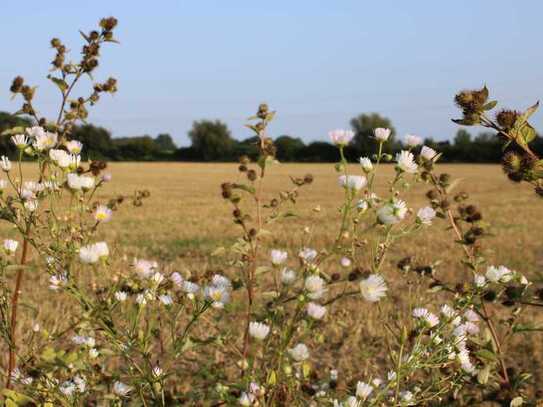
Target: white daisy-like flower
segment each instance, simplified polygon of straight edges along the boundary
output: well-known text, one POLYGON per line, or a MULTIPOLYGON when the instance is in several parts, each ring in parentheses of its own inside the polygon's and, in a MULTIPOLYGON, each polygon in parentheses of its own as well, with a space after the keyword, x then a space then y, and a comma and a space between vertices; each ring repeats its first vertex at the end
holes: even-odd
POLYGON ((94 213, 94 219, 98 222, 105 223, 110 221, 112 217, 112 210, 108 207, 105 205, 98 205, 94 213))
POLYGON ((316 320, 320 320, 325 316, 327 311, 326 307, 325 307, 313 302, 308 302, 306 310, 308 315, 312 318, 316 320))
POLYGON ((69 153, 64 150, 58 149, 52 149, 50 150, 49 151, 49 156, 52 162, 53 161, 58 167, 63 168, 68 168, 72 163, 72 157, 69 153))
POLYGON ((289 254, 285 251, 274 249, 272 250, 271 251, 271 260, 272 264, 277 266, 283 264, 287 259, 288 255, 289 254))
POLYGON ((28 142, 28 138, 26 135, 22 134, 18 134, 11 137, 11 139, 12 143, 19 149, 23 149, 27 147, 28 142))
POLYGON ((43 127, 39 126, 33 126, 31 127, 25 129, 25 130, 30 139, 34 139, 45 136, 45 130, 43 127))
POLYGON ((0 194, 8 185, 8 184, 5 180, 1 179, 0 180, 0 194))
POLYGON ((257 322, 250 322, 249 327, 249 335, 256 339, 261 340, 265 339, 268 335, 270 331, 270 329, 269 325, 263 323, 257 322))
POLYGON ((179 272, 174 272, 170 275, 170 279, 178 288, 182 288, 184 281, 184 279, 179 272))
POLYGON ((461 367, 465 372, 469 374, 473 374, 477 371, 475 367, 472 363, 469 357, 469 353, 467 350, 463 350, 459 352, 458 352, 457 356, 460 363, 461 367))
POLYGON ((386 203, 377 210, 377 214, 378 218, 381 223, 386 225, 395 224, 399 222, 404 219, 406 215, 408 210, 407 205, 403 200, 395 199, 386 203))
POLYGON ((75 393, 76 389, 76 384, 69 380, 60 384, 59 387, 60 392, 66 396, 70 397, 71 396, 75 393))
POLYGON ((474 322, 478 322, 480 319, 479 315, 472 309, 467 309, 464 313, 464 317, 465 317, 467 321, 474 322))
POLYGON ((183 283, 183 291, 188 294, 193 294, 191 295, 197 294, 200 290, 200 286, 197 284, 190 281, 185 280, 183 283))
POLYGON ((362 297, 367 301, 372 302, 378 302, 381 298, 385 297, 388 289, 384 280, 380 275, 372 274, 366 278, 360 281, 360 289, 362 297))
POLYGON ((2 155, 0 159, 0 167, 1 167, 3 171, 8 172, 11 170, 12 166, 12 165, 8 157, 4 155, 2 155))
POLYGON ((71 173, 67 175, 67 183, 70 189, 77 191, 85 191, 89 190, 93 188, 95 183, 95 179, 91 176, 79 175, 75 173, 71 173))
POLYGON ((421 223, 427 225, 431 225, 432 221, 435 217, 436 215, 436 211, 431 207, 427 206, 420 209, 417 213, 417 218, 420 222, 421 223))
POLYGON ((361 157, 360 160, 359 160, 363 170, 367 173, 371 172, 373 169, 373 167, 371 159, 367 157, 361 157))
POLYGON ((109 255, 109 249, 106 242, 99 242, 85 246, 82 246, 79 251, 79 256, 82 263, 88 264, 92 264, 97 262, 101 259, 107 258, 109 255))
POLYGON ((49 279, 49 288, 54 291, 58 290, 62 287, 68 282, 67 277, 64 273, 59 275, 52 275, 49 279))
POLYGON ((120 302, 124 302, 127 298, 128 297, 128 293, 124 291, 118 291, 114 293, 114 295, 115 299, 120 302))
POLYGON ((377 128, 375 129, 374 130, 374 135, 377 140, 381 142, 384 142, 388 140, 390 136, 391 132, 391 129, 385 128, 377 128))
POLYGON ((229 290, 233 287, 231 282, 226 276, 218 274, 214 274, 211 280, 211 284, 217 287, 221 287, 226 289, 229 290))
POLYGON ((77 387, 79 392, 82 393, 84 393, 86 389, 86 382, 85 378, 78 375, 73 378, 73 381, 77 387))
POLYGON ((340 404, 339 402, 334 402, 334 407, 361 407, 361 402, 354 396, 348 396, 343 403, 340 404))
POLYGON ((163 370, 159 367, 161 366, 154 366, 152 370, 153 376, 158 378, 162 376, 163 372, 163 370))
POLYGON ((169 306, 173 304, 173 300, 171 296, 169 295, 164 294, 159 296, 159 299, 164 305, 169 306))
POLYGON ((342 257, 340 260, 340 262, 341 266, 347 268, 351 266, 352 265, 352 261, 347 257, 342 257))
POLYGON ((403 402, 408 404, 409 406, 409 403, 413 402, 414 398, 414 397, 413 393, 407 390, 405 390, 400 392, 400 397, 403 402))
POLYGON ((288 351, 290 355, 295 361, 300 362, 301 362, 309 358, 309 351, 306 345, 302 343, 298 343, 296 346, 288 350, 288 351))
POLYGON ((158 268, 158 263, 155 261, 151 261, 143 259, 134 259, 133 266, 137 274, 142 278, 147 279, 152 277, 158 268))
POLYGON ((423 320, 426 325, 431 328, 439 324, 439 318, 434 314, 430 312, 425 308, 415 308, 412 313, 415 318, 423 320))
POLYGON ((406 134, 404 138, 405 143, 408 147, 412 148, 422 144, 422 138, 418 136, 409 134, 406 134))
POLYGON ((351 175, 341 175, 338 179, 339 185, 349 190, 358 191, 365 187, 367 183, 367 179, 363 176, 351 175))
POLYGON ((402 150, 401 152, 397 153, 395 158, 397 163, 396 167, 402 171, 408 173, 415 173, 418 167, 414 160, 414 155, 410 151, 402 150))
POLYGON ((387 380, 390 382, 396 380, 397 374, 396 376, 396 372, 392 371, 389 371, 387 374, 387 380))
POLYGON ((441 314, 450 319, 455 318, 457 315, 456 311, 451 307, 447 304, 445 304, 441 306, 440 310, 441 314))
POLYGON ((512 280, 514 272, 502 265, 497 267, 495 266, 490 266, 488 267, 485 275, 488 280, 495 283, 499 282, 506 283, 512 280))
POLYGON ((55 147, 58 141, 58 135, 55 133, 44 131, 36 133, 33 143, 33 147, 38 151, 44 151, 55 147))
POLYGON ((119 381, 116 381, 113 386, 113 392, 117 395, 121 397, 125 397, 126 396, 131 392, 132 388, 128 385, 119 381))
POLYGON ((361 399, 365 400, 370 396, 373 391, 373 386, 364 382, 358 381, 356 387, 356 396, 361 399))
POLYGON ((99 351, 97 349, 93 348, 92 348, 90 349, 89 350, 89 357, 92 359, 97 358, 99 355, 99 351))
POLYGON ((305 280, 304 286, 307 292, 308 292, 308 296, 312 299, 317 299, 321 297, 324 293, 326 291, 325 286, 325 280, 320 277, 321 276, 315 275, 309 275, 305 280))
POLYGON ((423 146, 420 153, 421 157, 422 157, 427 161, 431 161, 437 156, 437 152, 433 149, 427 146, 423 146))
POLYGON ((283 268, 282 272, 281 273, 281 282, 285 285, 289 285, 293 283, 296 279, 296 273, 293 269, 283 268))
POLYGON ((27 211, 32 212, 36 211, 39 205, 37 199, 29 199, 24 202, 24 207, 27 211))
POLYGON ((336 145, 340 146, 344 146, 350 143, 354 136, 354 132, 350 130, 338 129, 329 132, 329 136, 332 142, 336 145))
POLYGON ((361 200, 360 199, 356 205, 357 209, 358 209, 362 212, 365 212, 369 207, 368 201, 364 199, 361 200))
POLYGON ((239 405, 241 406, 248 407, 252 405, 254 400, 254 396, 251 395, 246 392, 242 392, 242 393, 239 399, 238 400, 239 405))
POLYGON ((3 243, 4 250, 5 250, 7 254, 12 255, 16 252, 19 243, 17 241, 10 239, 5 239, 3 243))
POLYGON ((474 277, 474 283, 476 287, 481 288, 485 286, 486 284, 486 277, 480 274, 476 274, 474 277))
POLYGON ((314 261, 318 254, 317 251, 311 248, 304 248, 299 252, 298 256, 307 262, 309 262, 314 261))
POLYGON ((220 309, 224 308, 224 305, 228 303, 230 299, 230 295, 229 291, 226 287, 210 285, 204 289, 204 294, 206 298, 212 301, 212 307, 220 309))
POLYGON ((82 143, 76 140, 70 140, 65 143, 65 146, 70 153, 76 155, 81 153, 83 145, 82 143))

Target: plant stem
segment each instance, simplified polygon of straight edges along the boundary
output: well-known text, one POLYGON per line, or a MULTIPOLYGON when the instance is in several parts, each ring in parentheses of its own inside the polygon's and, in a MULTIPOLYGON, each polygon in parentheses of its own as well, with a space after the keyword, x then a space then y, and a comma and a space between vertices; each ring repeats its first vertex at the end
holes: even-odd
MULTIPOLYGON (((6 384, 6 388, 11 388, 11 377, 16 364, 16 337, 17 315, 17 310, 19 297, 21 290, 23 271, 23 267, 21 267, 17 270, 15 288, 12 296, 11 303, 11 307, 10 338, 9 360, 6 384)), ((28 240, 24 238, 20 265, 22 266, 26 263, 28 251, 28 240)))

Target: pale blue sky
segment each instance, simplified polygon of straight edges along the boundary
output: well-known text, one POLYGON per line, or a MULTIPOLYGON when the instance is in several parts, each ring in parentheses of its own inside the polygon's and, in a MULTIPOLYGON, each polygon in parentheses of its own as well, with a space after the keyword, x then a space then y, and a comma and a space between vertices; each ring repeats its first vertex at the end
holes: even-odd
MULTIPOLYGON (((454 1, 309 1, 279 0, 267 1, 97 0, 89 1, 57 0, 2 0, 0 83, 0 110, 14 111, 18 106, 9 100, 9 82, 17 74, 40 86, 37 100, 42 112, 49 115, 57 102, 55 90, 44 78, 53 55, 48 40, 57 35, 78 54, 80 46, 77 29, 92 29, 100 17, 114 15, 121 21, 116 33, 122 45, 109 47, 103 53, 104 61, 95 78, 104 79, 111 74, 119 78, 119 93, 113 98, 107 97, 91 112, 90 122, 107 127, 117 136, 124 136, 170 132, 178 144, 188 145, 186 134, 194 119, 217 118, 226 121, 237 139, 251 135, 243 126, 245 118, 254 112, 258 103, 264 100, 279 112, 271 131, 272 135, 289 134, 308 140, 325 140, 329 129, 348 126, 349 119, 358 113, 376 111, 391 118, 400 135, 409 132, 438 139, 450 138, 457 128, 449 119, 458 115, 451 99, 457 90, 487 84, 495 97, 508 107, 524 108, 543 97, 543 55, 541 49, 543 34, 543 1, 460 0, 454 1)), ((537 113, 533 122, 539 130, 543 130, 543 113, 537 113)))

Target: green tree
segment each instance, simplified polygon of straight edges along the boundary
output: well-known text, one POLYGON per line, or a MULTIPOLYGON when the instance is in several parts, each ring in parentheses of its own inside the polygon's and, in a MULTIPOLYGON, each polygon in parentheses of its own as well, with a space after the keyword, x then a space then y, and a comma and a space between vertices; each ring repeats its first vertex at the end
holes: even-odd
POLYGON ((192 128, 189 132, 188 135, 192 143, 192 147, 200 159, 207 161, 227 161, 232 159, 232 154, 235 141, 231 136, 231 134, 226 124, 218 120, 213 121, 207 120, 195 121, 192 128))
POLYGON ((282 135, 275 140, 274 144, 276 148, 276 156, 279 161, 283 161, 285 162, 298 160, 300 152, 305 146, 304 142, 299 138, 292 137, 287 135, 282 135))
POLYGON ((159 150, 163 152, 171 152, 176 151, 177 147, 169 133, 162 133, 164 134, 159 134, 154 140, 154 142, 159 150))
POLYGON ((82 157, 85 159, 114 159, 116 155, 115 147, 113 144, 110 132, 106 129, 89 124, 74 128, 71 138, 80 141, 83 145, 82 157))
MULTIPOLYGON (((24 127, 24 128, 32 126, 32 122, 30 119, 23 117, 14 115, 7 112, 0 112, 0 134, 4 131, 10 129, 14 127, 24 127)), ((0 136, 0 154, 9 156, 13 158, 16 150, 10 140, 10 136, 0 136)))
POLYGON ((398 147, 394 143, 395 137, 395 130, 390 120, 376 113, 372 113, 368 114, 361 114, 350 120, 351 127, 355 134, 354 138, 352 142, 352 146, 356 151, 358 155, 370 155, 375 152, 375 148, 376 144, 373 133, 375 128, 387 128, 391 129, 391 135, 388 142, 385 145, 385 152, 391 152, 398 147))

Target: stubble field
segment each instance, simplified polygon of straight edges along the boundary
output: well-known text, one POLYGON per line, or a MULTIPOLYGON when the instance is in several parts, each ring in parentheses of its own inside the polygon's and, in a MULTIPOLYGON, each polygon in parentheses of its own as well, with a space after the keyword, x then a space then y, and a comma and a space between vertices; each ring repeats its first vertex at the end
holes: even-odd
MULTIPOLYGON (((109 166, 113 179, 96 198, 105 201, 120 194, 127 195, 138 189, 149 190, 150 196, 141 207, 131 207, 129 198, 115 214, 112 221, 100 232, 112 249, 113 273, 125 273, 134 257, 157 260, 165 271, 178 271, 187 276, 199 277, 208 272, 221 271, 235 279, 234 270, 225 269, 222 256, 211 256, 216 248, 231 245, 240 234, 231 217, 231 207, 221 198, 220 183, 241 178, 235 164, 154 163, 116 163, 109 166)), ((343 371, 369 371, 373 367, 367 363, 382 346, 384 338, 380 317, 390 312, 407 315, 414 304, 436 299, 427 293, 428 281, 414 273, 401 276, 395 264, 404 257, 413 255, 417 264, 439 263, 435 270, 439 278, 460 283, 471 276, 459 262, 461 246, 454 244, 454 237, 444 221, 436 220, 430 228, 397 244, 386 259, 385 275, 391 286, 391 299, 380 309, 358 309, 360 302, 348 300, 333 303, 328 316, 340 322, 323 338, 331 350, 327 368, 334 367, 333 352, 351 352, 351 365, 339 366, 343 371)), ((523 273, 536 284, 540 284, 543 267, 543 216, 540 199, 527 186, 510 183, 496 165, 440 165, 440 170, 462 180, 457 190, 469 193, 472 202, 480 207, 491 232, 483 241, 485 255, 491 264, 504 264, 523 273)), ((297 215, 271 227, 279 231, 266 241, 266 247, 287 248, 293 256, 301 246, 309 246, 318 249, 325 247, 335 239, 339 226, 339 207, 343 193, 337 184, 337 175, 332 164, 278 164, 271 167, 264 183, 264 198, 292 187, 289 176, 314 175, 314 182, 300 191, 299 199, 294 211, 297 215)), ((47 275, 35 266, 26 277, 23 287, 24 303, 21 330, 27 331, 34 322, 67 326, 65 308, 70 305, 48 291, 47 275)), ((542 365, 541 334, 515 340, 515 348, 509 353, 511 366, 528 356, 534 360, 532 372, 537 381, 543 380, 543 373, 535 368, 542 365)), ((414 211, 427 204, 424 185, 418 184, 403 196, 414 211)), ((103 281, 116 276, 89 275, 90 279, 99 287, 103 281)), ((380 171, 380 176, 389 179, 393 176, 393 167, 380 171)), ((344 275, 350 271, 337 266, 337 270, 324 270, 329 273, 338 272, 344 275)), ((376 180, 382 191, 386 188, 386 179, 376 180)), ((266 253, 262 253, 262 264, 270 264, 266 253)), ((536 318, 534 313, 528 311, 523 318, 530 319, 536 318)), ((15 236, 14 232, 4 229, 4 235, 15 236)), ((359 267, 365 268, 364 259, 360 259, 359 267)), ((353 165, 352 172, 359 172, 359 168, 353 165)), ((497 305, 492 311, 499 314, 497 305)))

